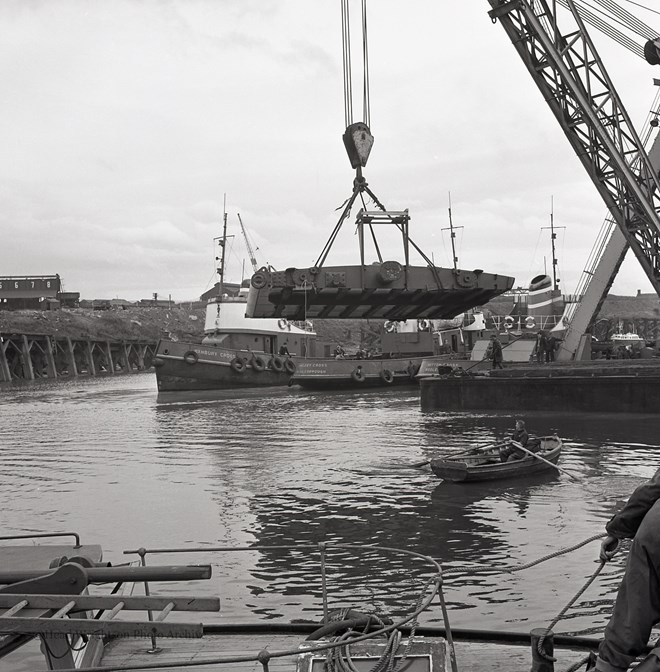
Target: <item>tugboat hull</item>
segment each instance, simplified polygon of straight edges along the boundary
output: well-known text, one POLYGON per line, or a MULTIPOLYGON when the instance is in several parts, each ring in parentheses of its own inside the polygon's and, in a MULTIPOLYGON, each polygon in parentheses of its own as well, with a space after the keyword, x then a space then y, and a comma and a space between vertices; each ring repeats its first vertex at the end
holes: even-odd
POLYGON ((295 369, 294 361, 285 357, 271 356, 261 353, 237 352, 230 350, 199 344, 165 341, 159 341, 154 361, 159 392, 174 391, 219 390, 242 388, 288 386, 295 369))

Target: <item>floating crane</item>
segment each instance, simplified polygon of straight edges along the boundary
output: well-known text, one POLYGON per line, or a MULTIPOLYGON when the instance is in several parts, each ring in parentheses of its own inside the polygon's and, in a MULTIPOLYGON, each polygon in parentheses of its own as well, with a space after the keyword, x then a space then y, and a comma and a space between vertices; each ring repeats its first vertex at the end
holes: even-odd
POLYGON ((252 268, 255 273, 259 270, 259 267, 255 257, 255 254, 251 245, 245 228, 242 221, 240 214, 237 213, 238 218, 243 236, 245 241, 248 253, 252 268))
POLYGON ((558 25, 556 4, 541 0, 488 0, 492 8, 489 14, 493 22, 500 22, 507 33, 570 143, 602 197, 615 223, 608 240, 600 252, 591 279, 570 320, 559 359, 572 359, 578 351, 609 290, 628 248, 632 249, 655 290, 660 296, 660 182, 657 173, 586 30, 581 16, 572 0, 562 2, 573 16, 575 25, 567 31, 558 25))

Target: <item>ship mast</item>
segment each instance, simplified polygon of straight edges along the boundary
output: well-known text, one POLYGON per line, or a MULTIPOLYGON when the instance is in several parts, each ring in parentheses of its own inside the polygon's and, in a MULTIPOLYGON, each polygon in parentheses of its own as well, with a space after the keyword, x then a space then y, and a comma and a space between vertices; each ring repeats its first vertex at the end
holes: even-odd
POLYGON ((557 277, 557 269, 558 261, 556 257, 556 247, 555 249, 556 233, 556 229, 564 229, 567 227, 556 227, 554 224, 554 211, 553 196, 551 196, 550 223, 550 227, 541 227, 541 229, 550 229, 551 233, 552 264, 553 280, 553 289, 558 291, 559 287, 558 285, 560 280, 557 277))
POLYGON ((458 268, 458 258, 456 254, 455 243, 455 229, 463 228, 462 226, 458 227, 454 227, 452 219, 451 198, 451 194, 449 191, 449 205, 448 209, 449 221, 449 226, 441 229, 443 231, 448 230, 450 231, 450 235, 452 251, 452 259, 454 272, 456 273, 458 268))
POLYGON ((219 298, 222 298, 224 291, 224 280, 225 258, 227 235, 227 222, 226 199, 226 194, 224 194, 223 203, 223 232, 222 237, 217 240, 222 249, 220 258, 216 257, 216 261, 220 260, 220 264, 217 270, 218 275, 219 273, 218 294, 219 298))

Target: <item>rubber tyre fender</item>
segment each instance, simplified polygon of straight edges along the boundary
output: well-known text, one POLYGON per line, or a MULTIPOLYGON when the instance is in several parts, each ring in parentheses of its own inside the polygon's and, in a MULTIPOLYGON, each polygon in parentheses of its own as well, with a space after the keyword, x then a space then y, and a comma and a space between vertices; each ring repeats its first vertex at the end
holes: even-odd
POLYGON ((392 371, 388 369, 383 369, 380 373, 380 377, 382 381, 389 385, 393 383, 394 379, 394 375, 392 371))
POLYGON ((355 382, 361 383, 365 381, 366 377, 364 373, 361 369, 355 369, 351 374, 351 379, 355 382))
POLYGON ((251 364, 252 368, 255 372, 260 372, 264 371, 266 367, 266 363, 263 358, 257 355, 254 355, 251 360, 251 364))
POLYGON ((269 365, 272 370, 278 373, 282 372, 284 369, 284 362, 279 356, 275 356, 270 359, 269 365))
POLYGON ((230 366, 235 372, 243 374, 246 368, 246 363, 241 357, 236 357, 230 361, 230 366))
POLYGON ((155 357, 152 361, 152 365, 157 368, 161 367, 165 364, 165 360, 160 357, 155 357))
POLYGON ((284 368, 288 374, 294 374, 296 370, 296 363, 292 360, 287 358, 284 362, 284 368))
POLYGON ((187 351, 183 356, 183 361, 189 365, 193 365, 197 363, 199 358, 196 352, 192 351, 187 351))

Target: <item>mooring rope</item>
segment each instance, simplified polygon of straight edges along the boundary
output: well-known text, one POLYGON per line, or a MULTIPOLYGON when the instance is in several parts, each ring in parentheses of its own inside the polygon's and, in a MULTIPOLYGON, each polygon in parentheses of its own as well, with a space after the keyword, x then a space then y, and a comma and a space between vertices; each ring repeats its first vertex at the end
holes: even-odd
MULTIPOLYGON (((601 533, 590 537, 576 544, 555 551, 530 562, 518 565, 498 567, 485 567, 463 566, 447 568, 442 571, 446 574, 460 572, 502 572, 515 573, 533 567, 549 560, 566 554, 579 549, 594 541, 603 538, 607 535, 601 533)), ((605 566, 606 562, 601 560, 598 567, 578 591, 561 610, 551 622, 537 643, 537 650, 540 656, 554 663, 557 659, 547 654, 542 648, 546 637, 574 604, 596 579, 605 566)), ((590 654, 569 667, 563 672, 574 672, 589 662, 590 654)))
POLYGON ((588 588, 598 576, 606 564, 606 561, 601 560, 598 567, 579 590, 564 607, 551 622, 543 634, 539 639, 537 646, 538 653, 543 657, 549 660, 556 661, 556 658, 548 655, 543 649, 543 644, 546 637, 552 630, 555 625, 559 622, 570 608, 588 588))
POLYGON ((552 559, 579 549, 594 541, 605 537, 607 535, 602 533, 590 537, 572 546, 555 551, 530 562, 524 564, 498 567, 487 567, 471 566, 467 565, 455 567, 443 568, 443 574, 447 574, 459 572, 491 572, 495 573, 502 572, 514 573, 530 568, 552 559))
POLYGON ((568 667, 564 672, 575 672, 583 666, 587 664, 591 657, 590 653, 579 661, 568 667))

